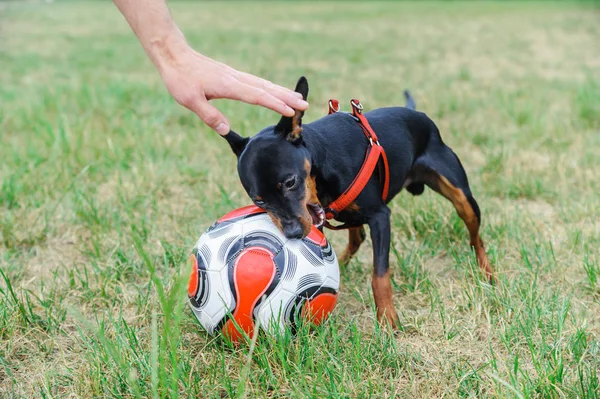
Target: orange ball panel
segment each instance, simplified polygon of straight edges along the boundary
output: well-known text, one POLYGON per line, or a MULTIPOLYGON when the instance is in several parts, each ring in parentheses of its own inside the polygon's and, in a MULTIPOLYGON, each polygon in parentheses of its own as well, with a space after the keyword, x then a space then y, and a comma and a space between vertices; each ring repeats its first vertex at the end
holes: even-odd
POLYGON ((249 205, 244 207, 234 210, 225 215, 218 220, 218 222, 222 222, 235 219, 241 217, 265 212, 264 210, 254 205, 249 205))
POLYGON ((197 293, 199 285, 198 265, 198 261, 196 255, 191 255, 190 260, 192 264, 192 269, 188 284, 188 297, 194 297, 197 293))
MULTIPOLYGON (((270 253, 266 249, 256 247, 249 248, 239 255, 235 263, 233 274, 237 303, 232 316, 237 324, 247 335, 251 337, 254 331, 254 325, 252 313, 256 304, 272 282, 276 272, 276 268, 270 253)), ((231 319, 226 322, 223 328, 223 333, 235 342, 242 338, 242 334, 238 329, 231 319)))
POLYGON ((334 309, 337 301, 337 294, 327 293, 322 293, 306 303, 302 310, 302 317, 312 321, 316 325, 320 325, 334 309))

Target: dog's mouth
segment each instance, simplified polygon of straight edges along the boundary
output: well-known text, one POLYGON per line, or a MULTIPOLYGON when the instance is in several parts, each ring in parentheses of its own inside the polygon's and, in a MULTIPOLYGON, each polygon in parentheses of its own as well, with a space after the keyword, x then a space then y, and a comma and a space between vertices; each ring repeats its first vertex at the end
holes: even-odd
POLYGON ((307 205, 307 209, 312 219, 313 225, 314 225, 318 228, 319 228, 324 224, 325 220, 325 212, 321 206, 317 203, 308 203, 307 205))

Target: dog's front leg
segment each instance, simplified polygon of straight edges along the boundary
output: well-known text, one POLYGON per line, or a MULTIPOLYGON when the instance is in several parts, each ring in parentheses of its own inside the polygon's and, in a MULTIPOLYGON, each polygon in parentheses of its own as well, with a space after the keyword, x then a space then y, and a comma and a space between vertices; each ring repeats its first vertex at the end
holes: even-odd
POLYGON ((373 246, 373 260, 374 266, 372 284, 373 293, 377 311, 377 318, 380 323, 389 325, 394 328, 399 328, 398 317, 393 304, 391 282, 389 268, 389 256, 391 235, 390 220, 390 209, 384 205, 381 209, 370 218, 368 222, 373 246))

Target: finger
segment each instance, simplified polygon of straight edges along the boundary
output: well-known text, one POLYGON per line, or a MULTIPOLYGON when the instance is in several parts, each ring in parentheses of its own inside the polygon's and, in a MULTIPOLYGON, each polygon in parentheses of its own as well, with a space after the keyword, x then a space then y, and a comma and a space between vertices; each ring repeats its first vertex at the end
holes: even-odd
POLYGON ((210 104, 205 100, 201 100, 195 104, 195 105, 191 110, 199 116, 202 121, 203 121, 220 135, 225 135, 229 132, 230 128, 229 123, 222 113, 216 108, 210 104))
POLYGON ((304 101, 301 94, 287 88, 275 84, 267 80, 245 73, 240 73, 238 79, 244 83, 264 90, 273 96, 284 102, 287 105, 292 108, 300 110, 306 110, 308 107, 308 103, 304 101))
POLYGON ((267 80, 250 75, 251 77, 250 79, 254 81, 253 83, 285 103, 289 106, 295 109, 302 110, 306 110, 308 107, 308 103, 302 98, 302 94, 281 86, 273 83, 267 80))
POLYGON ((267 81, 268 85, 262 89, 266 91, 282 101, 292 108, 303 111, 307 109, 309 105, 307 101, 302 98, 302 94, 294 91, 291 92, 288 90, 272 83, 267 81))
POLYGON ((242 83, 240 90, 235 93, 236 99, 252 104, 259 105, 279 113, 282 115, 290 117, 294 115, 295 111, 283 101, 264 90, 251 85, 242 83))

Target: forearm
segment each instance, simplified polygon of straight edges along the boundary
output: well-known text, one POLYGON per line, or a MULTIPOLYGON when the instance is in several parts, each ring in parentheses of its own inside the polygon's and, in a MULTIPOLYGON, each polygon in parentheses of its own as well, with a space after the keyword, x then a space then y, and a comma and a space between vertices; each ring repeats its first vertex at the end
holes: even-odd
POLYGON ((115 4, 119 9, 138 38, 146 53, 161 73, 167 64, 175 62, 176 55, 189 48, 182 33, 173 20, 165 0, 113 0, 115 4))

